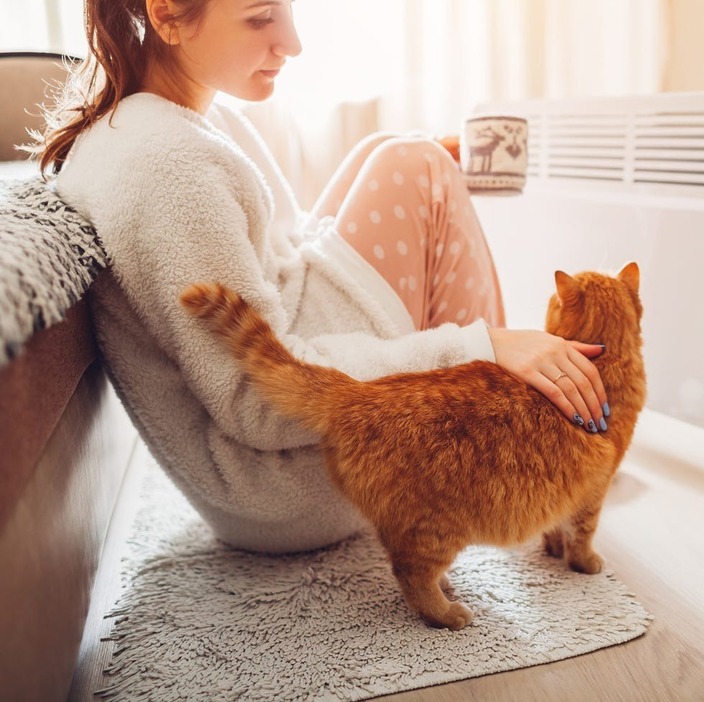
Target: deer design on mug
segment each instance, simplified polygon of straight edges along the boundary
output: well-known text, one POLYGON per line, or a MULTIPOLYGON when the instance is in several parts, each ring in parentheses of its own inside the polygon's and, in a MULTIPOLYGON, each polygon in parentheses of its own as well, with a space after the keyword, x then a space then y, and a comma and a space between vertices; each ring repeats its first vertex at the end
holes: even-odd
POLYGON ((470 144, 471 172, 477 172, 486 173, 491 171, 492 167, 492 159, 494 152, 505 137, 494 130, 490 125, 476 131, 474 135, 475 139, 482 141, 479 143, 474 143, 470 144), (479 168, 475 170, 475 159, 479 159, 479 168))

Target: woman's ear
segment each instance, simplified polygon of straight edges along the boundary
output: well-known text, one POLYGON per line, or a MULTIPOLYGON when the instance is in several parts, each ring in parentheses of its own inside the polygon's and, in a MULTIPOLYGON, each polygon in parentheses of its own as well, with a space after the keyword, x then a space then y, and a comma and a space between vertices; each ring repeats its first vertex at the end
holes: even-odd
POLYGON ((166 44, 174 46, 180 44, 180 38, 177 24, 172 20, 176 13, 176 8, 173 0, 146 0, 146 12, 148 20, 156 33, 166 44))

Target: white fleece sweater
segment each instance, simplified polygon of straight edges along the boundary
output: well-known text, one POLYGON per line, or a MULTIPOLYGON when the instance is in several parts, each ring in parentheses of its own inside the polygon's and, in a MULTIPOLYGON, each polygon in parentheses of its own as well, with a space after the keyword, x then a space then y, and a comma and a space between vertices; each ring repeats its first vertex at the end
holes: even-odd
POLYGON ((464 327, 452 324, 416 333, 399 298, 378 274, 336 234, 330 217, 318 222, 300 210, 285 179, 253 127, 236 112, 215 104, 206 118, 152 94, 136 94, 123 100, 110 121, 105 117, 79 139, 57 181, 57 192, 94 225, 109 257, 109 269, 94 283, 92 303, 99 343, 117 391, 150 450, 220 538, 240 548, 277 552, 315 548, 341 539, 361 528, 361 518, 329 482, 313 435, 277 415, 260 399, 229 354, 205 327, 182 310, 177 300, 181 289, 196 281, 218 281, 235 289, 267 319, 292 354, 306 361, 338 368, 357 378, 367 379, 395 372, 445 367, 478 358, 495 360, 484 322, 464 327))

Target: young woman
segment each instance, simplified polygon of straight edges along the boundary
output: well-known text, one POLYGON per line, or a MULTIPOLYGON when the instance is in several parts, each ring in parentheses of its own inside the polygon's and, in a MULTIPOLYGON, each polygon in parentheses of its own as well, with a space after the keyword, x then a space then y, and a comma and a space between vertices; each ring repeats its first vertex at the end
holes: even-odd
POLYGON ((108 254, 110 266, 91 289, 97 333, 114 385, 152 453, 222 539, 240 548, 270 551, 307 549, 334 542, 360 529, 360 519, 329 485, 314 436, 274 414, 259 398, 215 338, 180 308, 177 295, 193 281, 219 281, 237 290, 269 320, 283 341, 299 358, 340 369, 362 380, 396 372, 447 366, 481 358, 495 361, 542 392, 572 421, 605 430, 606 397, 598 374, 590 361, 602 348, 559 339, 539 331, 504 330, 501 297, 493 263, 464 184, 452 158, 434 142, 381 135, 370 137, 351 153, 311 213, 303 212, 259 135, 239 114, 213 103, 217 90, 247 100, 267 99, 286 60, 301 51, 289 0, 86 0, 86 16, 91 59, 78 106, 64 123, 49 130, 41 166, 58 172, 57 191, 92 222, 108 254))

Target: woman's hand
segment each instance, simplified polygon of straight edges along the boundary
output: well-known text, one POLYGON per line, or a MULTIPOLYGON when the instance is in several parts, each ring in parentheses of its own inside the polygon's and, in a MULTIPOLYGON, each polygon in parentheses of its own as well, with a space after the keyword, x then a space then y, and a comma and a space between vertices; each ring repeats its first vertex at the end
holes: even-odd
POLYGON ((566 340, 542 331, 496 328, 488 330, 493 345, 497 364, 540 392, 561 410, 569 420, 582 426, 588 431, 595 433, 599 430, 606 431, 607 427, 605 419, 610 413, 605 390, 598 371, 589 359, 599 356, 604 350, 603 346, 566 340))

